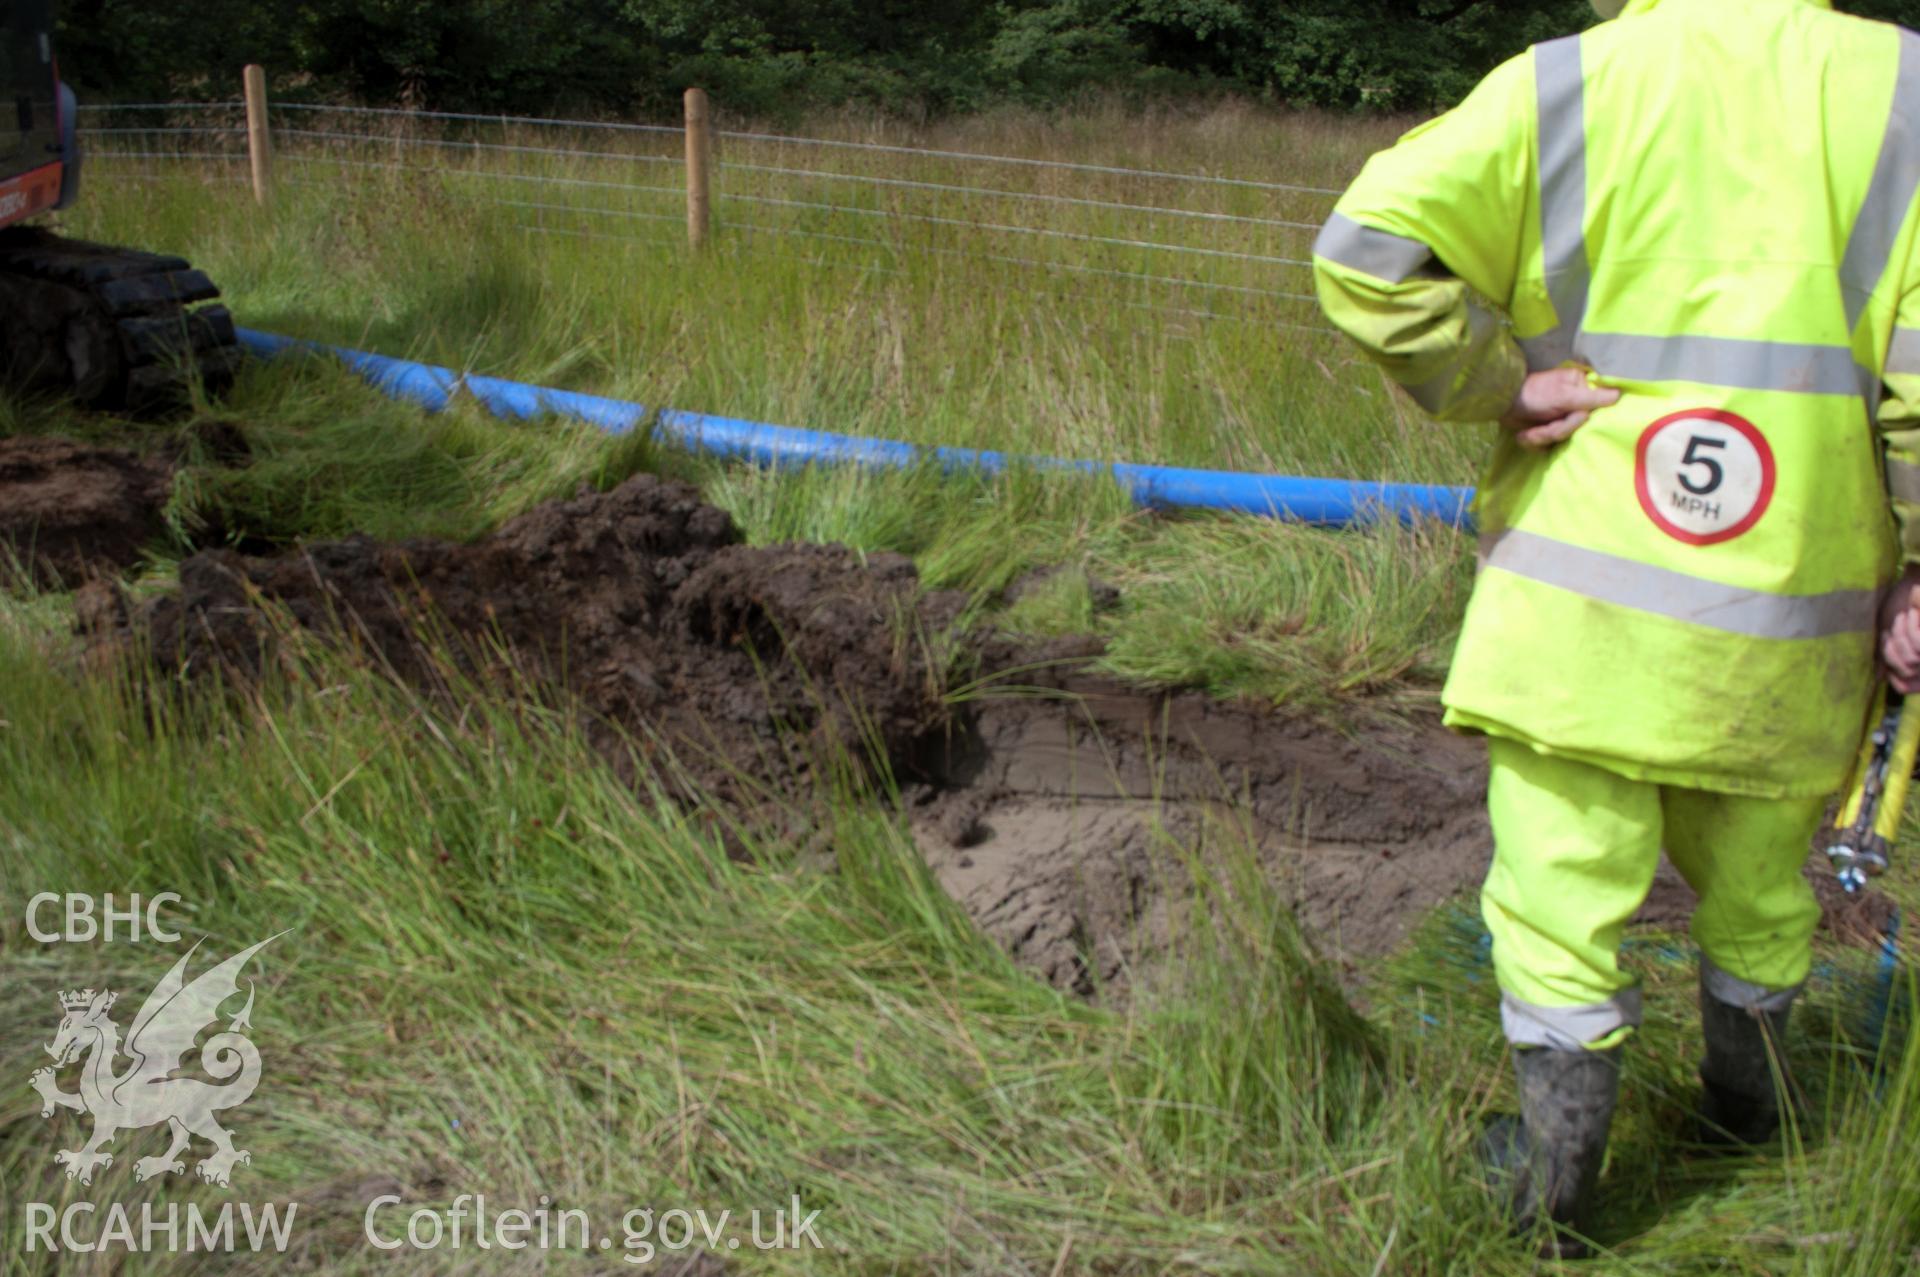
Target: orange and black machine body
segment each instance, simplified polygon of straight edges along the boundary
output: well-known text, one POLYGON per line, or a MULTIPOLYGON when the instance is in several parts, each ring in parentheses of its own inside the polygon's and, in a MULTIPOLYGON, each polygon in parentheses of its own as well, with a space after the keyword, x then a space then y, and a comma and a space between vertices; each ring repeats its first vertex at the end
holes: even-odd
POLYGON ((76 100, 59 78, 53 48, 54 15, 51 0, 0 0, 0 228, 69 203, 77 196, 80 162, 76 139, 76 100))

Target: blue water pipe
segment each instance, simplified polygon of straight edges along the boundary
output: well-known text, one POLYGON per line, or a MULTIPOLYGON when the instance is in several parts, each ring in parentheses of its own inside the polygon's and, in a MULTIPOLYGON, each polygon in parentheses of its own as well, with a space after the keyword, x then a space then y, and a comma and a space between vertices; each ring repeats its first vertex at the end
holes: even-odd
MULTIPOLYGON (((1013 465, 1109 474, 1142 506, 1223 510, 1324 526, 1345 526, 1392 518, 1408 523, 1425 518, 1468 529, 1472 488, 1295 477, 1112 462, 1017 456, 997 451, 935 446, 782 426, 676 410, 662 410, 653 426, 657 436, 695 451, 777 467, 846 462, 885 468, 907 468, 933 458, 949 469, 998 473, 1013 465)), ((520 419, 556 415, 586 422, 615 435, 628 432, 650 420, 650 410, 632 402, 458 372, 448 368, 241 328, 238 339, 254 355, 269 358, 295 351, 325 352, 337 357, 385 393, 438 412, 464 391, 501 418, 520 419)))

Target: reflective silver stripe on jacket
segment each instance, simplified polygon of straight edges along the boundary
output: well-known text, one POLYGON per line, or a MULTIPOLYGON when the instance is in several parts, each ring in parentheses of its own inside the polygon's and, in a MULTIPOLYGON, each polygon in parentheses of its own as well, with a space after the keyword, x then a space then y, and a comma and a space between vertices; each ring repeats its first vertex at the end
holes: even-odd
POLYGON ((1890 374, 1920 374, 1920 330, 1897 326, 1893 331, 1885 364, 1885 371, 1890 374))
POLYGON ((1605 1002, 1571 1007, 1543 1007, 1527 1003, 1504 991, 1501 1000, 1502 1027, 1507 1040, 1514 1046, 1535 1046, 1561 1050, 1581 1049, 1626 1025, 1638 1026, 1642 1019, 1642 1000, 1639 988, 1627 988, 1605 1002))
POLYGON ((1859 396, 1871 374, 1859 367, 1848 347, 1685 335, 1663 337, 1583 331, 1578 342, 1581 357, 1607 376, 1640 381, 1687 381, 1726 387, 1801 393, 1859 396))
POLYGON ((1750 637, 1789 640, 1873 632, 1876 622, 1878 590, 1848 589, 1813 595, 1784 595, 1745 589, 1575 545, 1518 529, 1510 529, 1481 539, 1480 564, 1603 602, 1750 637))
POLYGON ((1586 199, 1586 143, 1584 113, 1584 72, 1578 35, 1538 44, 1534 51, 1538 124, 1540 211, 1545 280, 1557 321, 1551 332, 1521 341, 1532 370, 1553 368, 1572 356, 1587 306, 1590 271, 1584 234, 1586 199))
MULTIPOLYGON (((1655 382, 1687 382, 1728 388, 1872 398, 1873 372, 1857 362, 1850 347, 1690 335, 1661 336, 1584 330, 1578 335, 1575 354, 1580 362, 1614 379, 1655 382)), ((1540 363, 1541 339, 1522 340, 1532 372, 1557 365, 1540 363)))
POLYGON ((1840 276, 1849 331, 1854 328, 1887 268, 1897 236, 1920 186, 1920 36, 1900 28, 1898 73, 1885 132, 1866 198, 1853 225, 1841 266, 1840 276))
POLYGON ((1391 284, 1398 284, 1411 277, 1433 258, 1432 250, 1418 241, 1366 226, 1336 212, 1327 221, 1316 240, 1313 250, 1315 255, 1391 284))

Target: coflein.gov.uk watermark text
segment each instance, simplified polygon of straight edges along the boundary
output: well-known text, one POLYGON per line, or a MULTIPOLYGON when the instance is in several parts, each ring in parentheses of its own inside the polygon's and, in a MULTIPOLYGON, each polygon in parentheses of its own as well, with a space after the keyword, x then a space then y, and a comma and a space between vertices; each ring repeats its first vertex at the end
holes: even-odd
POLYGON ((787 1206, 771 1210, 633 1209, 621 1215, 617 1229, 596 1229, 589 1213, 581 1208, 555 1208, 543 1194, 536 1209, 491 1209, 484 1195, 461 1194, 446 1206, 406 1208, 397 1194, 375 1197, 362 1216, 365 1239, 380 1250, 506 1249, 623 1251, 622 1259, 638 1264, 651 1262, 660 1252, 803 1249, 823 1247, 815 1226, 821 1210, 805 1211, 797 1194, 787 1206))

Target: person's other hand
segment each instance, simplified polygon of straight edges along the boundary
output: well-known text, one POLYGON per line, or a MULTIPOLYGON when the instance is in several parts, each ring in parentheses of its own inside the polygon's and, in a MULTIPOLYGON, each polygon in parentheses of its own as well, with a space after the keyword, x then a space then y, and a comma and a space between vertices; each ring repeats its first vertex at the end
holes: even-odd
POLYGON ((1881 610, 1881 631, 1880 654, 1889 682, 1899 693, 1906 694, 1920 690, 1920 568, 1910 567, 1888 592, 1881 610))
POLYGON ((1620 397, 1619 389, 1591 386, 1586 369, 1568 366, 1529 374, 1499 425, 1512 432, 1518 444, 1531 450, 1544 450, 1568 438, 1587 422, 1592 411, 1616 403, 1620 397))

